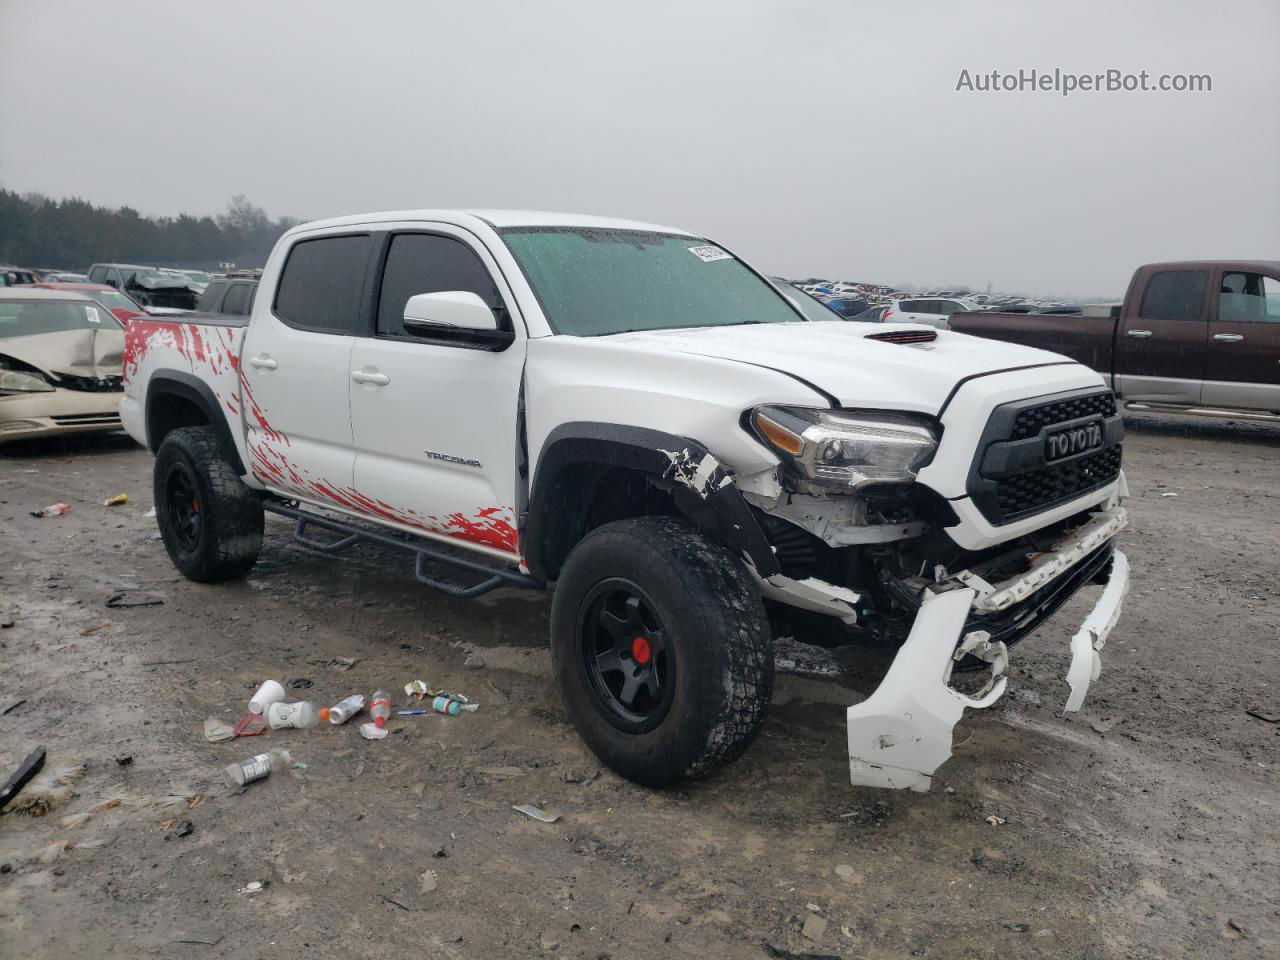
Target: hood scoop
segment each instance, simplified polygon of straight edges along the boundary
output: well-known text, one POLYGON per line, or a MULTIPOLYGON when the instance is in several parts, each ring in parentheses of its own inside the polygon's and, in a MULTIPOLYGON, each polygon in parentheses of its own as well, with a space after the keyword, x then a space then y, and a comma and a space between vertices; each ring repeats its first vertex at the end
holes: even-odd
POLYGON ((937 330, 897 330, 880 333, 868 334, 864 339, 900 344, 911 344, 932 342, 937 339, 937 330))

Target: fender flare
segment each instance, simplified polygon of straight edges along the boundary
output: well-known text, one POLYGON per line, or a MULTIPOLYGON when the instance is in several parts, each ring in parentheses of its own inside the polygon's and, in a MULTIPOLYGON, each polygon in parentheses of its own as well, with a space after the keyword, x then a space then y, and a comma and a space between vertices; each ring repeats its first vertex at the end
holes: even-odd
POLYGON ((567 507, 585 510, 586 503, 554 503, 557 479, 566 468, 580 466, 629 469, 649 478, 653 483, 670 492, 680 513, 700 530, 745 555, 762 578, 781 572, 767 538, 732 479, 703 445, 694 440, 647 428, 594 422, 570 422, 555 428, 545 441, 537 461, 527 510, 519 539, 530 547, 524 559, 531 572, 542 579, 552 579, 548 569, 553 566, 548 537, 554 526, 556 512, 567 507))
POLYGON ((152 373, 148 380, 144 412, 144 419, 148 448, 154 455, 159 445, 158 439, 152 436, 152 427, 155 405, 167 396, 178 397, 192 403, 203 410, 210 426, 214 428, 229 460, 237 474, 243 476, 246 472, 228 422, 210 386, 188 372, 170 369, 160 369, 152 373))

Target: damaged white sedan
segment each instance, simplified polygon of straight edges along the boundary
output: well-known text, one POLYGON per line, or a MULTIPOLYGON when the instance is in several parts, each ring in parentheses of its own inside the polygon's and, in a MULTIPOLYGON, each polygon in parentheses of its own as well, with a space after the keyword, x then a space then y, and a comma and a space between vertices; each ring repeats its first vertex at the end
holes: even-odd
POLYGON ((1123 525, 1122 420, 1099 374, 1056 354, 915 325, 810 320, 796 301, 724 247, 682 230, 581 215, 491 211, 396 211, 304 225, 285 233, 268 261, 250 317, 146 318, 128 326, 122 418, 132 435, 155 452, 156 519, 172 562, 189 578, 208 583, 246 576, 259 554, 265 510, 292 518, 301 543, 330 552, 367 539, 412 553, 419 581, 462 598, 504 586, 553 590, 550 647, 564 710, 591 750, 625 778, 656 786, 704 775, 742 754, 762 727, 772 695, 775 637, 833 646, 875 637, 900 649, 879 690, 848 710, 849 760, 854 783, 923 789, 950 754, 952 729, 966 707, 985 707, 1001 695, 1010 648, 1086 585, 1105 582, 1100 601, 1073 641, 1068 709, 1079 709, 1124 596, 1128 566, 1113 544, 1123 525), (985 687, 964 695, 952 684, 953 667, 986 669, 985 687))

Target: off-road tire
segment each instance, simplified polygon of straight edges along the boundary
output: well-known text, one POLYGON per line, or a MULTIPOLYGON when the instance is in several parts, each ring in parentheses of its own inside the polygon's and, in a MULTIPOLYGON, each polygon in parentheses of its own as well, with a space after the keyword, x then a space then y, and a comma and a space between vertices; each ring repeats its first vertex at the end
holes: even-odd
POLYGON ((175 428, 165 436, 156 454, 153 476, 153 491, 157 522, 166 549, 174 565, 187 579, 208 583, 244 578, 256 562, 263 542, 264 512, 260 498, 236 474, 212 426, 175 428), (173 485, 181 481, 189 482, 193 487, 199 522, 194 534, 182 532, 171 501, 173 485))
POLYGON ((553 670, 565 708, 580 736, 601 761, 627 779, 653 788, 701 777, 741 756, 764 724, 773 685, 772 637, 759 593, 742 562, 730 550, 693 530, 687 523, 671 517, 651 516, 611 522, 592 531, 571 552, 556 584, 551 620, 553 670), (668 650, 674 658, 674 680, 669 707, 652 728, 638 732, 622 729, 593 684, 582 649, 581 626, 591 592, 615 577, 632 582, 646 594, 664 625, 668 650))

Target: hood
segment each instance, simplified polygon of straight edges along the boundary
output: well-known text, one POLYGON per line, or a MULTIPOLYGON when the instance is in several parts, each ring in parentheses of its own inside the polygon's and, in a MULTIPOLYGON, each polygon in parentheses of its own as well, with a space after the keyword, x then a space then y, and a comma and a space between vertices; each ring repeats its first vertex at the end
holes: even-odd
POLYGON ((0 339, 0 360, 8 357, 35 368, 55 380, 65 377, 79 377, 99 380, 121 377, 124 347, 124 331, 117 329, 94 330, 84 329, 39 334, 21 337, 0 339))
POLYGON ((958 383, 973 376, 1046 364, 1074 362, 1047 351, 939 330, 935 341, 909 345, 866 340, 866 336, 900 330, 935 331, 931 326, 838 321, 710 327, 628 333, 601 338, 619 346, 720 358, 776 370, 800 379, 837 398, 841 406, 901 410, 938 414, 958 383))

